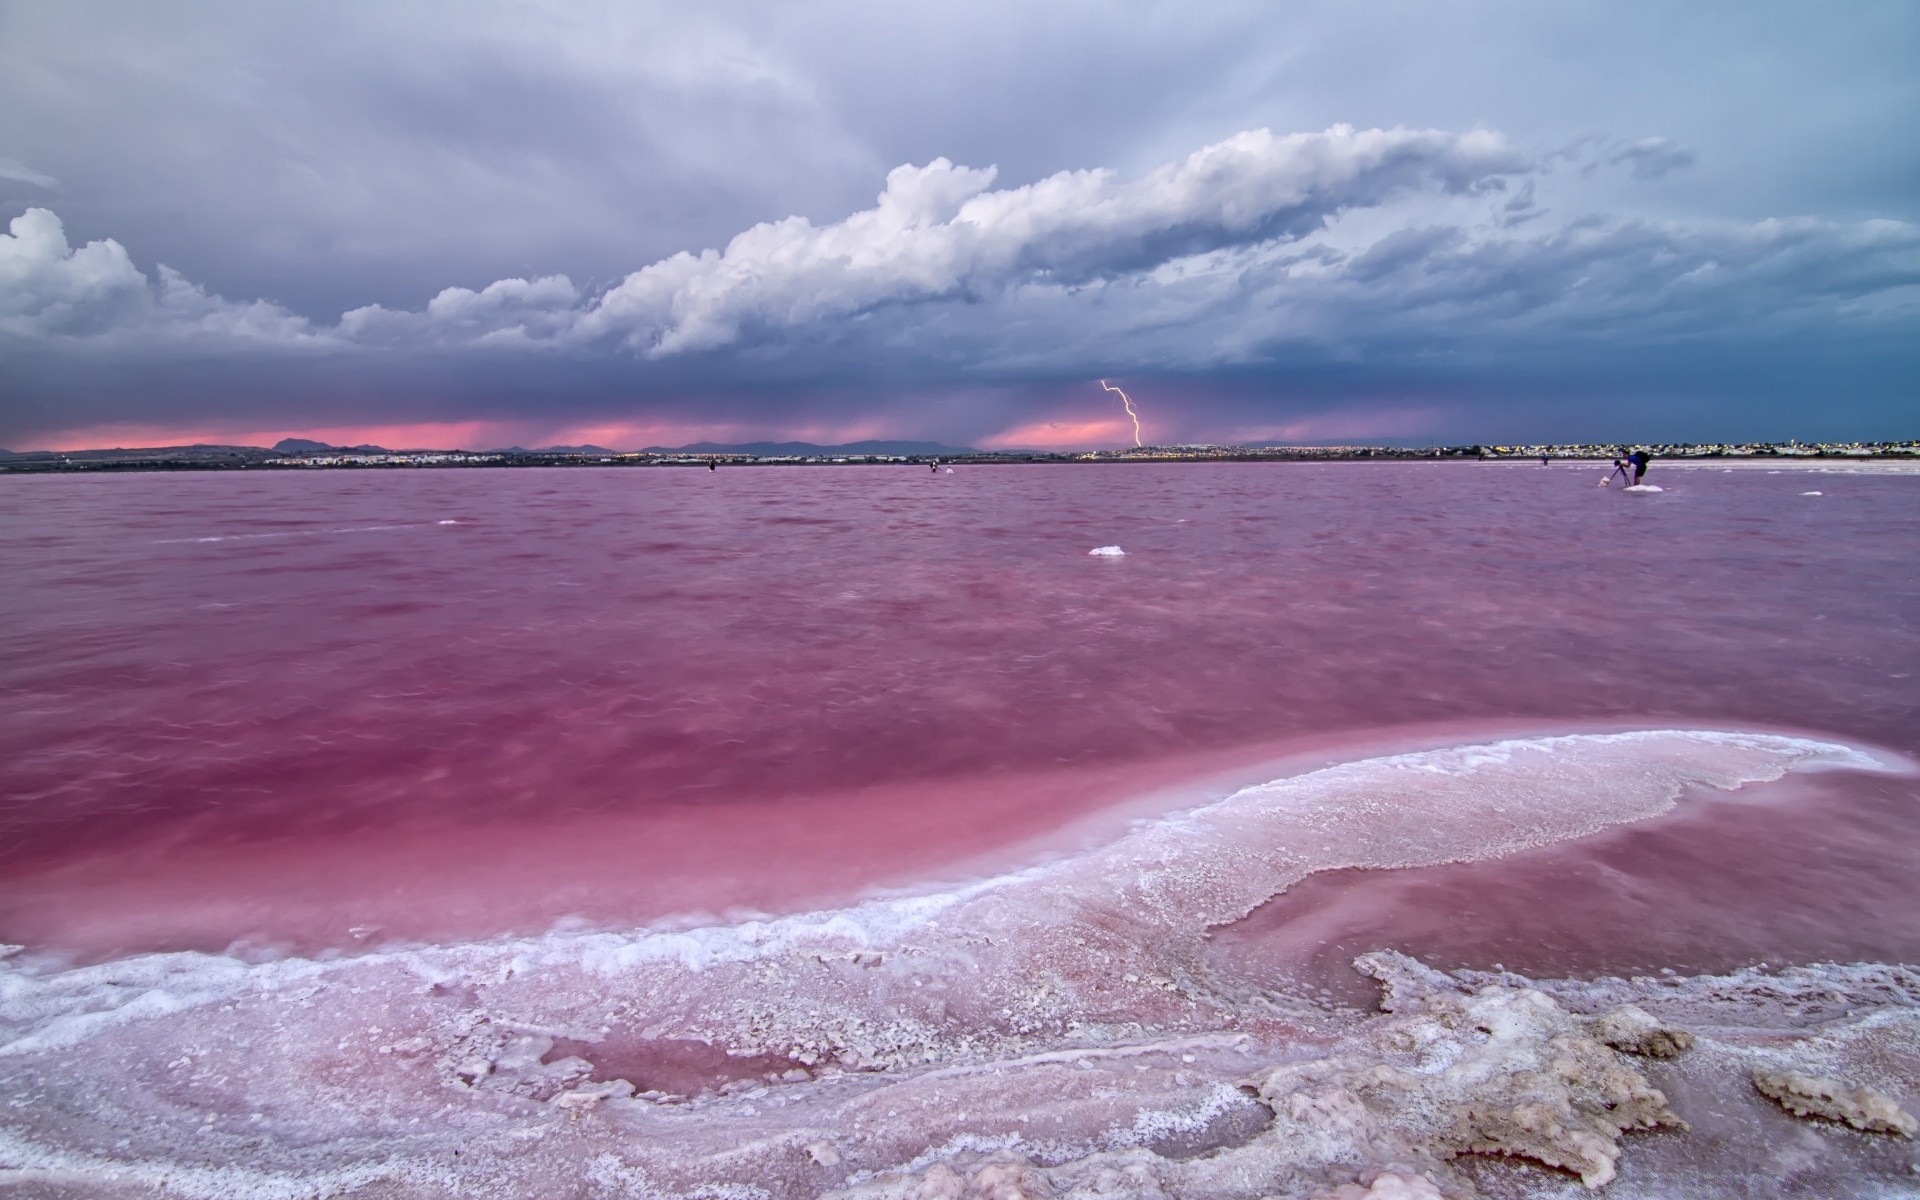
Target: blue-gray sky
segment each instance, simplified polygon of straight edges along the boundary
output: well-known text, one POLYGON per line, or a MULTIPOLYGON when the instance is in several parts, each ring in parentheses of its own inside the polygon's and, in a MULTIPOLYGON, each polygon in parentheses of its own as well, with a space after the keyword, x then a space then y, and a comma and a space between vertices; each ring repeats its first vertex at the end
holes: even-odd
POLYGON ((311 436, 437 445, 910 437, 994 446, 1123 444, 1130 429, 1100 377, 1124 382, 1139 402, 1149 441, 1482 441, 1916 437, 1920 427, 1920 7, 1910 3, 1252 3, 611 3, 0 3, 0 290, 0 445, 16 448, 311 436))

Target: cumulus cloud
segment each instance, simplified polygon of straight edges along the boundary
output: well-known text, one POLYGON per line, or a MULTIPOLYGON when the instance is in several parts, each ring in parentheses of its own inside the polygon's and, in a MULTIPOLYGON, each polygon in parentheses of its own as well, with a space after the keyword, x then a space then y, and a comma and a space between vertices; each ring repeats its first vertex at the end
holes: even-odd
POLYGON ((1279 137, 1264 129, 1242 133, 1129 181, 1108 169, 1063 171, 1021 187, 994 189, 997 169, 961 167, 945 159, 893 168, 874 206, 824 226, 797 216, 753 226, 719 249, 677 254, 643 268, 587 302, 565 276, 501 280, 479 291, 450 287, 418 312, 370 306, 345 313, 336 332, 349 341, 386 345, 584 345, 609 340, 654 359, 733 345, 756 331, 777 331, 887 308, 945 300, 988 300, 1025 283, 1076 286, 1137 274, 1194 254, 1304 236, 1340 213, 1420 193, 1457 194, 1496 186, 1527 168, 1527 159, 1496 133, 1336 128, 1279 137))
POLYGON ((1242 133, 1126 183, 1108 169, 1064 171, 1023 187, 991 191, 995 170, 957 167, 945 159, 893 169, 874 207, 823 227, 798 217, 756 226, 734 238, 724 250, 674 256, 634 273, 604 295, 579 324, 582 336, 611 335, 654 357, 727 345, 752 325, 789 326, 888 304, 989 295, 1030 280, 1069 286, 1143 271, 1182 256, 1309 233, 1340 212, 1422 189, 1456 193, 1489 186, 1526 168, 1526 159, 1497 134, 1334 127, 1324 132, 1278 136, 1264 129, 1242 133))
POLYGON ((30 208, 10 222, 8 234, 0 235, 0 333, 35 339, 101 338, 109 335, 136 341, 185 337, 216 342, 286 343, 313 340, 315 336, 307 320, 265 301, 233 302, 212 294, 162 264, 152 280, 137 267, 122 244, 110 239, 95 240, 77 248, 69 244, 61 218, 45 208, 30 208))
POLYGON ((10 222, 8 235, 0 236, 0 321, 8 332, 52 334, 96 332, 131 317, 148 295, 148 282, 119 243, 111 240, 94 241, 76 250, 68 244, 62 222, 52 211, 31 207, 10 222))
POLYGON ((453 286, 438 293, 421 312, 398 311, 371 304, 342 315, 337 331, 344 339, 365 344, 405 345, 474 343, 507 346, 531 346, 550 343, 570 328, 579 315, 581 293, 565 275, 552 275, 531 280, 516 278, 497 281, 478 291, 453 286))

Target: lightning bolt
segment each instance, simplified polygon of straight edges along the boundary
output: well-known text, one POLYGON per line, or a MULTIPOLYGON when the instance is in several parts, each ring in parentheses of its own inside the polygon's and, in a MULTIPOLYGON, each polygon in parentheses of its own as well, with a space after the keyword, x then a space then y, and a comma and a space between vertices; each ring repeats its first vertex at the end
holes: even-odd
POLYGON ((1133 424, 1133 436, 1136 448, 1142 447, 1140 423, 1136 412, 1128 395, 1122 389, 1109 385, 1103 378, 1100 382, 1103 389, 1121 396, 1126 411, 1133 424))

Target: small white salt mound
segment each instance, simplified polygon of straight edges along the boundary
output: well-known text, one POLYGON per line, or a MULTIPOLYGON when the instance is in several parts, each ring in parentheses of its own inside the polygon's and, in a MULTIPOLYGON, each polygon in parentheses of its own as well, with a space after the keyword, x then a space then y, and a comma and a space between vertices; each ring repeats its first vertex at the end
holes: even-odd
POLYGON ((830 1141, 818 1140, 806 1145, 805 1150, 810 1159, 817 1165, 825 1167, 833 1167, 840 1163, 842 1157, 830 1141))
POLYGON ((1664 489, 1656 485, 1646 484, 1638 484, 1626 487, 1623 491, 1631 493, 1642 493, 1642 494, 1662 492, 1664 489))
POLYGON ((1089 555, 1104 557, 1119 557, 1125 555, 1125 551, 1117 545, 1110 545, 1095 548, 1089 551, 1089 555))
POLYGON ((1387 1170, 1374 1177, 1369 1185, 1363 1186, 1359 1183, 1347 1183, 1320 1195, 1314 1200, 1447 1200, 1427 1176, 1419 1174, 1408 1175, 1387 1170))
POLYGON ((1799 494, 1803 496, 1813 496, 1818 497, 1824 494, 1820 491, 1808 491, 1799 494))
POLYGON ((1756 1089, 1792 1113, 1804 1117, 1815 1116, 1844 1123, 1862 1131, 1887 1132, 1912 1138, 1920 1128, 1920 1123, 1891 1099, 1867 1087, 1851 1088, 1838 1080, 1790 1071, 1777 1071, 1756 1067, 1751 1076, 1756 1089))
POLYGON ((1274 1067, 1246 1081, 1276 1116, 1274 1132, 1295 1137, 1340 1129, 1369 1145, 1398 1151, 1395 1159, 1445 1160, 1461 1154, 1492 1154, 1521 1158, 1572 1171, 1591 1189, 1614 1178, 1622 1133, 1634 1130, 1688 1127, 1646 1077, 1611 1053, 1551 998, 1531 989, 1488 986, 1470 994, 1456 991, 1445 977, 1394 951, 1361 955, 1354 966, 1387 985, 1383 1008, 1391 1014, 1358 1039, 1368 1045, 1367 1061, 1342 1055, 1274 1067), (1427 1064, 1448 1063, 1442 1072, 1427 1064))
POLYGON ((1618 1050, 1643 1056, 1662 1059, 1671 1058, 1691 1048, 1695 1038, 1686 1031, 1669 1027, 1639 1007, 1629 1004, 1586 1022, 1586 1029, 1592 1037, 1618 1050))
POLYGON ((457 525, 459 521, 452 519, 439 520, 438 525, 445 526, 457 525))

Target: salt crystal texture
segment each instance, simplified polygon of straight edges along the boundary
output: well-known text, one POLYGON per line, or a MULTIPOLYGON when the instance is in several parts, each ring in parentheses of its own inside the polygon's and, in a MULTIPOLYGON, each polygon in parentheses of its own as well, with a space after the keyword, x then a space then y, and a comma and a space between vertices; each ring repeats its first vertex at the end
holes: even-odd
POLYGON ((1329 1192, 1323 1193, 1314 1200, 1447 1200, 1430 1179, 1423 1175, 1409 1175, 1388 1171, 1380 1173, 1364 1184, 1357 1182, 1343 1184, 1329 1192))
POLYGON ((1864 1131, 1889 1132, 1912 1138, 1919 1126, 1914 1117, 1889 1098, 1869 1088, 1849 1086, 1835 1079, 1812 1076, 1798 1072, 1756 1068, 1751 1076, 1757 1090, 1796 1115, 1820 1117, 1846 1124, 1864 1131))
POLYGON ((1615 1049, 1643 1056, 1662 1059, 1671 1058, 1691 1048, 1694 1038, 1686 1031, 1670 1028, 1637 1006, 1627 1005, 1614 1010, 1591 1022, 1589 1028, 1595 1038, 1615 1049))

